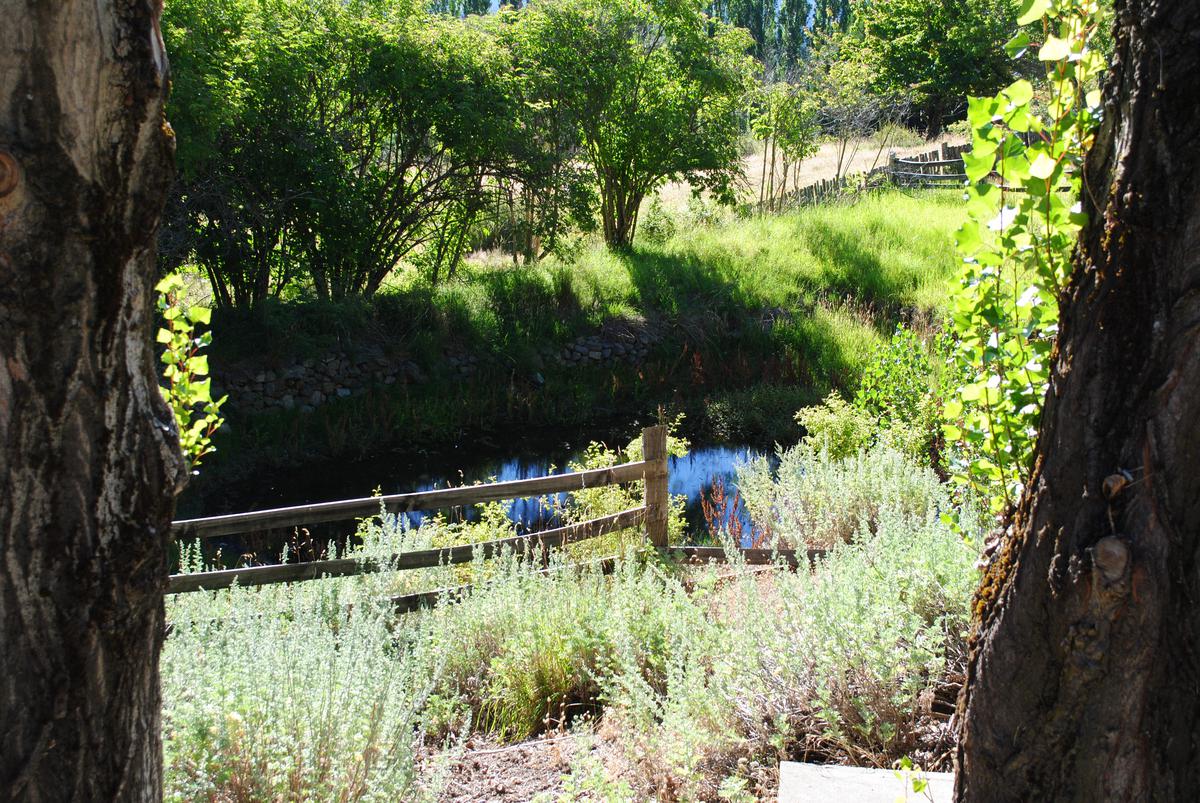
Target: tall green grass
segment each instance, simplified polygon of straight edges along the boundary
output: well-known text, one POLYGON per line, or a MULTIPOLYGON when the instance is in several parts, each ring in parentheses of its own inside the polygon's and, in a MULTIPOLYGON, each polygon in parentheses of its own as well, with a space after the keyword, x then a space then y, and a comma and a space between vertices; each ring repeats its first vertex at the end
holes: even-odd
POLYGON ((274 357, 332 346, 358 333, 386 335, 392 343, 419 346, 472 348, 517 356, 530 346, 563 342, 612 318, 660 318, 670 321, 713 315, 727 324, 741 315, 770 310, 827 310, 836 323, 857 328, 906 310, 935 308, 940 302, 954 262, 953 233, 961 221, 961 202, 948 194, 907 194, 888 192, 866 196, 855 204, 807 208, 777 216, 740 219, 727 216, 713 225, 692 220, 685 214, 665 240, 641 239, 630 252, 611 252, 597 242, 585 242, 569 256, 553 256, 532 265, 516 265, 504 260, 479 260, 466 264, 456 276, 433 289, 413 271, 400 271, 387 291, 368 301, 279 303, 254 312, 218 313, 216 353, 228 360, 263 354, 263 348, 276 350, 274 357), (279 331, 285 338, 258 340, 248 336, 257 327, 279 331))

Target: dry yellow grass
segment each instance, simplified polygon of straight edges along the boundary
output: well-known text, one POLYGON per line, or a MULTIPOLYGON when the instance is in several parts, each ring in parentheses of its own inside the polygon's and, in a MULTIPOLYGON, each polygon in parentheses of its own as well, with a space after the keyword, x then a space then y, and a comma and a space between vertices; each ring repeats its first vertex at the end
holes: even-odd
MULTIPOLYGON (((841 174, 864 172, 887 162, 889 151, 895 151, 901 158, 936 150, 943 141, 952 144, 962 144, 962 138, 948 136, 938 140, 924 141, 914 145, 881 147, 874 138, 852 141, 842 157, 841 174)), ((822 180, 834 178, 838 172, 840 147, 838 143, 828 142, 822 144, 815 155, 803 161, 798 172, 799 186, 803 187, 822 180)), ((763 175, 769 166, 769 155, 757 152, 743 159, 745 183, 739 195, 746 200, 757 200, 763 175)), ((692 192, 687 182, 675 182, 664 187, 659 194, 662 204, 669 209, 685 209, 692 192)), ((777 181, 781 180, 782 162, 777 158, 777 181)), ((793 176, 789 170, 788 186, 793 184, 793 176)))

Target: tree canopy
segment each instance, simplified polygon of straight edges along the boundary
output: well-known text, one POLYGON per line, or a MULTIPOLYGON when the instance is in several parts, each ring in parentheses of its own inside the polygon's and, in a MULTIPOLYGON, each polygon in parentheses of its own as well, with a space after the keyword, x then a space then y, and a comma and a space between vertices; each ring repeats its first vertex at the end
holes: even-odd
POLYGON ((940 0, 890 0, 886 2, 864 2, 857 5, 852 26, 847 34, 847 55, 863 63, 873 77, 873 88, 880 94, 903 94, 919 113, 919 121, 931 136, 939 133, 946 120, 964 113, 966 95, 991 94, 1012 79, 1012 65, 1002 46, 1016 29, 1017 5, 1013 0, 963 0, 957 3, 940 0))

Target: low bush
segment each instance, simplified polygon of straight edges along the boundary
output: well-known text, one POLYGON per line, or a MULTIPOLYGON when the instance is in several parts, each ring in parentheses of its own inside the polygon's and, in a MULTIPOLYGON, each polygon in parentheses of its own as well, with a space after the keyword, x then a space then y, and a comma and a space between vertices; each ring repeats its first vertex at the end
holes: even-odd
MULTIPOLYGON (((824 456, 808 463, 810 470, 864 475, 882 458, 889 466, 879 475, 893 477, 901 470, 920 476, 923 486, 885 495, 874 508, 872 528, 864 515, 849 542, 824 537, 831 547, 814 571, 758 573, 736 566, 723 585, 713 573, 693 579, 692 604, 706 608, 718 623, 715 630, 673 640, 660 678, 650 678, 630 668, 604 680, 609 734, 622 744, 642 793, 665 799, 715 799, 732 776, 765 794, 773 792, 773 771, 780 759, 817 759, 883 767, 904 756, 918 757, 924 767, 945 766, 953 740, 947 721, 961 671, 977 551, 944 522, 934 504, 911 504, 919 498, 931 503, 944 498, 923 470, 894 453, 855 456, 851 466, 824 456)), ((774 499, 787 504, 790 496, 805 495, 791 481, 781 479, 774 499)), ((847 502, 862 513, 862 498, 847 502)))
POLYGON ((777 469, 765 457, 751 462, 739 470, 737 484, 756 525, 770 530, 780 543, 799 548, 826 548, 849 541, 863 529, 874 533, 885 511, 922 519, 927 513, 949 510, 950 500, 945 489, 931 469, 914 464, 912 460, 885 445, 838 459, 828 451, 803 444, 779 452, 777 469))
POLYGON ((425 797, 432 777, 418 778, 417 757, 423 738, 421 722, 444 661, 445 645, 430 643, 415 651, 405 639, 415 634, 396 633, 385 597, 364 596, 348 608, 339 583, 318 582, 279 588, 176 596, 167 604, 171 630, 161 657, 164 710, 165 798, 172 801, 413 800, 425 797))
POLYGON ((814 450, 823 449, 836 458, 843 458, 878 444, 888 446, 918 461, 940 469, 944 461, 944 439, 941 433, 942 410, 954 377, 946 366, 950 343, 945 334, 933 333, 923 340, 913 329, 900 324, 890 339, 875 348, 865 363, 851 403, 846 401, 835 390, 821 404, 800 409, 795 418, 805 432, 805 443, 814 450))

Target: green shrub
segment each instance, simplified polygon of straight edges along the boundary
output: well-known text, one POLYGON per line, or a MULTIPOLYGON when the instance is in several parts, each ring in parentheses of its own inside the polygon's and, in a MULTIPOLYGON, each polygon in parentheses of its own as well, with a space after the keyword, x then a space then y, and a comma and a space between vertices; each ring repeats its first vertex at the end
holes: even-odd
MULTIPOLYGON (((717 795, 722 777, 737 776, 756 783, 761 794, 773 793, 771 773, 781 759, 816 757, 882 767, 905 755, 917 755, 927 764, 948 734, 946 725, 927 717, 927 702, 948 677, 961 671, 977 551, 944 523, 935 504, 912 504, 920 496, 928 503, 945 498, 928 472, 894 453, 858 456, 854 470, 863 475, 880 459, 890 464, 886 476, 919 475, 923 487, 887 494, 874 506, 872 528, 864 520, 849 542, 826 537, 831 550, 813 572, 774 572, 769 581, 735 563, 732 578, 720 581, 714 569, 693 578, 693 604, 707 608, 718 627, 689 634, 675 623, 662 677, 641 675, 631 666, 601 681, 609 704, 609 730, 623 747, 644 795, 670 799, 711 799, 717 795)), ((807 468, 828 473, 839 466, 826 457, 807 468)), ((800 493, 782 479, 776 502, 800 493)), ((844 500, 861 511, 864 499, 844 500)), ((829 490, 838 483, 826 476, 829 490)))
POLYGON ((704 400, 701 423, 705 432, 718 442, 737 443, 794 443, 800 435, 795 410, 814 397, 812 389, 801 385, 761 384, 716 393, 704 400))
POLYGON ((815 753, 859 764, 883 766, 918 749, 917 722, 921 714, 920 698, 962 666, 977 555, 932 509, 921 517, 885 507, 873 532, 862 531, 852 543, 836 544, 815 572, 779 575, 776 585, 779 601, 773 609, 760 598, 748 594, 747 628, 739 634, 755 665, 743 674, 747 688, 737 712, 744 732, 754 735, 771 722, 776 732, 758 738, 782 747, 784 753, 815 753))
POLYGON ((795 417, 806 432, 805 443, 813 450, 825 450, 834 458, 846 457, 877 444, 885 445, 919 461, 935 466, 941 464, 941 414, 945 392, 941 366, 948 349, 946 338, 939 335, 930 349, 912 329, 900 324, 891 339, 876 347, 866 361, 852 402, 847 403, 835 390, 819 405, 802 408, 795 417))
POLYGON ((438 678, 440 644, 413 651, 395 639, 386 598, 364 596, 353 608, 345 607, 338 584, 317 582, 276 589, 176 596, 168 602, 168 615, 172 628, 161 657, 164 710, 165 798, 172 801, 360 800, 365 801, 419 800, 426 796, 418 784, 416 754, 422 740, 421 712, 438 678))
POLYGON ((871 417, 858 408, 845 402, 837 391, 829 394, 821 405, 805 407, 796 414, 796 419, 806 432, 804 443, 813 451, 823 451, 836 460, 858 453, 868 447, 875 437, 876 424, 871 417))

